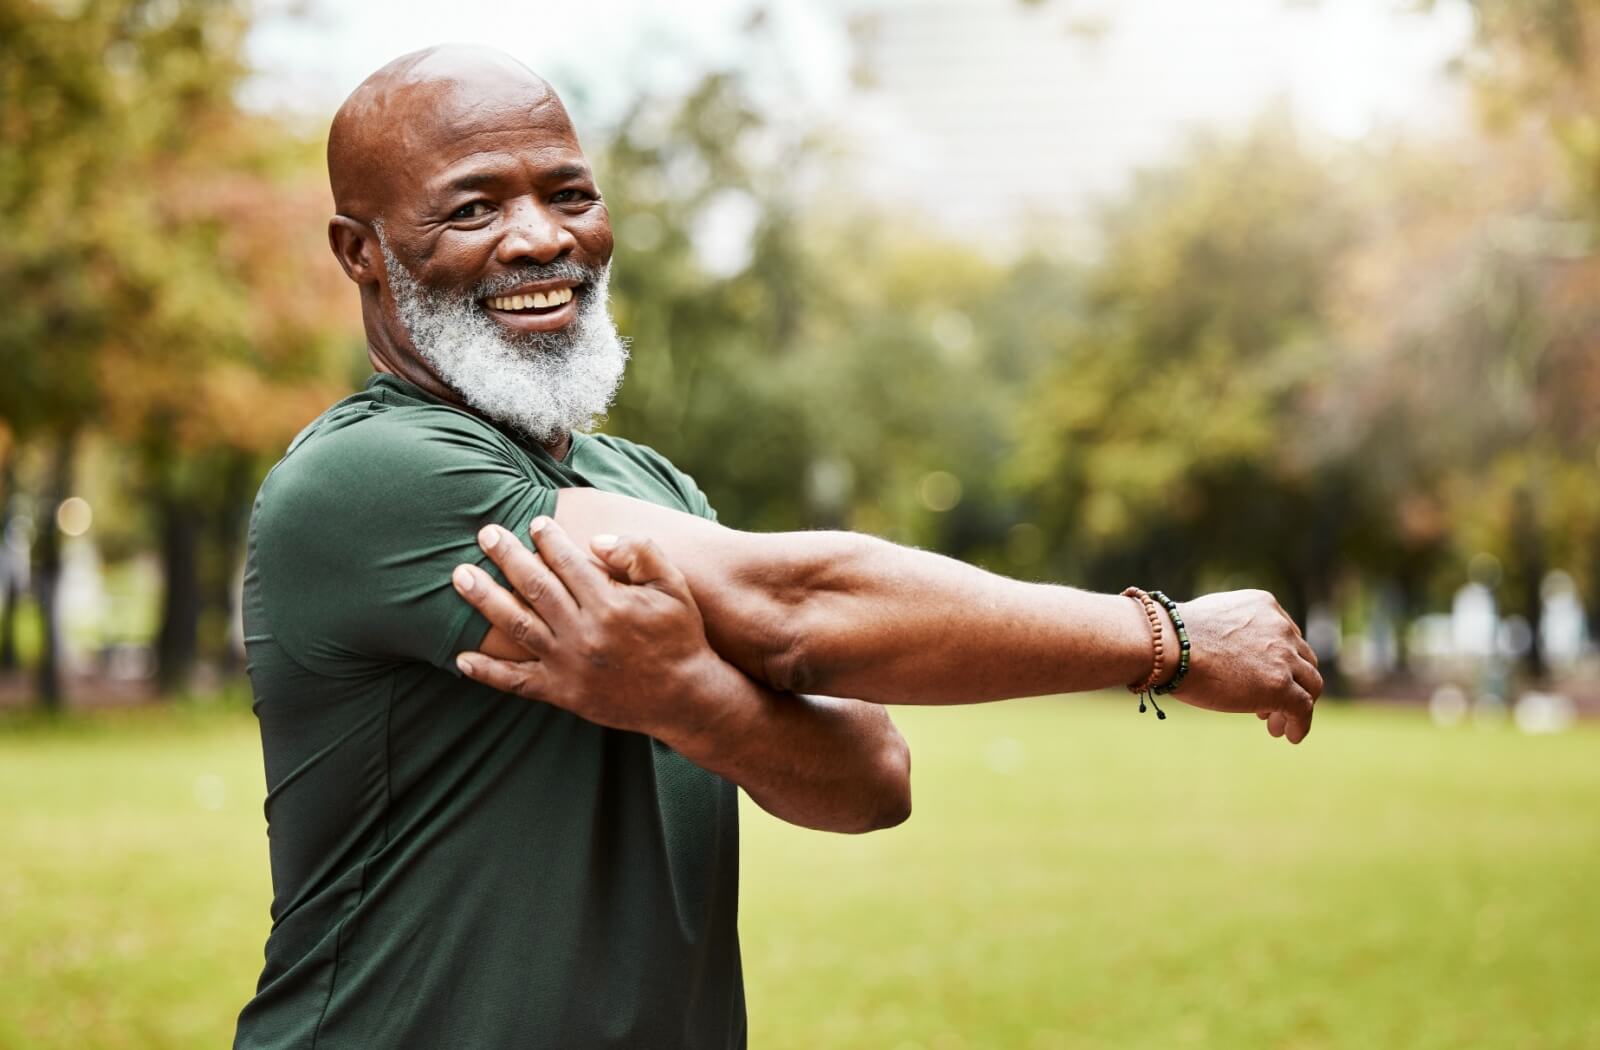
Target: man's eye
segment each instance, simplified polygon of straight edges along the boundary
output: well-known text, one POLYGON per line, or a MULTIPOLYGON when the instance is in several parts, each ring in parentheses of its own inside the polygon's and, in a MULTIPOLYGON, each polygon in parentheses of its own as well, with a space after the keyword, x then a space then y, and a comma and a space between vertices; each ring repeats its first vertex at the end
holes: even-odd
POLYGON ((490 206, 484 201, 475 201, 457 208, 450 216, 451 220, 457 221, 474 219, 487 215, 490 206))
POLYGON ((568 203, 588 199, 588 194, 581 190, 575 189, 565 189, 554 194, 552 198, 552 202, 557 203, 568 203))

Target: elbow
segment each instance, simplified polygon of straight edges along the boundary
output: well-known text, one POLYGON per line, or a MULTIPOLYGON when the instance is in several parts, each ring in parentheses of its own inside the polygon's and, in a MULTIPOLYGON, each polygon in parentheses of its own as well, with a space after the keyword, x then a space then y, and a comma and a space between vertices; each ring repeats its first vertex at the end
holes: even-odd
POLYGON ((759 620, 765 624, 760 678, 776 689, 798 694, 837 695, 833 685, 850 661, 862 659, 853 638, 859 631, 845 631, 842 626, 860 618, 860 611, 849 606, 876 548, 884 541, 853 533, 816 534, 826 538, 787 566, 785 586, 773 590, 759 620))
POLYGON ((759 672, 756 676, 774 689, 798 695, 818 694, 827 695, 822 655, 828 647, 822 638, 825 627, 820 601, 816 592, 799 592, 764 609, 766 625, 759 672))
POLYGON ((897 730, 891 730, 877 759, 870 806, 865 807, 863 825, 856 830, 861 833, 883 830, 897 826, 909 819, 912 811, 911 760, 909 748, 897 730))
POLYGON ((776 642, 769 649, 764 658, 761 677, 771 688, 798 695, 823 693, 818 684, 820 677, 813 653, 812 632, 804 626, 802 615, 792 615, 781 625, 776 642))

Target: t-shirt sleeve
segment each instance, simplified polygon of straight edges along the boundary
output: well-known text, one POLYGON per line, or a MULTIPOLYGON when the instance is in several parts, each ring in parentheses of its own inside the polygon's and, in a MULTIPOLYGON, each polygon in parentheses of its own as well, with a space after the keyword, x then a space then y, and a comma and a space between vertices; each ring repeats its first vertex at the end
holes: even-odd
POLYGON ((303 667, 336 676, 369 674, 375 663, 418 660, 455 673, 455 654, 476 647, 490 624, 454 591, 450 577, 456 564, 479 564, 503 583, 503 577, 476 545, 476 532, 487 523, 499 523, 531 547, 527 527, 534 517, 554 514, 557 490, 549 480, 532 476, 500 438, 471 420, 436 412, 440 418, 396 423, 384 415, 362 420, 297 448, 266 480, 258 509, 254 540, 266 612, 278 641, 303 667))
POLYGON ((634 444, 631 449, 640 457, 674 490, 687 512, 712 521, 718 520, 715 510, 692 476, 681 470, 663 455, 650 446, 634 444))
POLYGON ((687 487, 686 497, 690 505, 691 512, 701 517, 714 522, 718 520, 717 513, 705 495, 689 475, 681 475, 687 487))

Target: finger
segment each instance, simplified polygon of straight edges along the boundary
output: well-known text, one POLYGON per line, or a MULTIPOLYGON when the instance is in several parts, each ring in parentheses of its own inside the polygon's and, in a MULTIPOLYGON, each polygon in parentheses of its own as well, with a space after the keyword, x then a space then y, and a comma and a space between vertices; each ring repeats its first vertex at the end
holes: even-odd
POLYGON ((1302 659, 1292 662, 1291 671, 1296 684, 1308 694, 1309 701, 1313 706, 1323 691, 1324 681, 1320 673, 1314 664, 1302 659))
POLYGON ((1297 684, 1283 702, 1283 733, 1291 744, 1299 744, 1310 732, 1310 719, 1314 705, 1309 693, 1297 684))
POLYGON ((538 556, 524 546, 506 529, 498 525, 488 525, 479 531, 477 538, 480 547, 504 574, 510 586, 525 603, 534 608, 550 627, 558 633, 576 618, 577 604, 560 581, 538 556))
POLYGON ((1267 720, 1272 712, 1263 710, 1261 711, 1257 711, 1257 717, 1262 720, 1267 720))
POLYGON ((497 525, 489 525, 479 531, 478 540, 480 547, 501 570, 512 587, 528 605, 532 607, 557 636, 571 632, 577 617, 578 605, 566 587, 543 560, 525 547, 507 530, 497 525))
POLYGON ((560 580, 580 608, 597 603, 606 595, 606 580, 589 556, 580 550, 561 526, 552 519, 540 515, 530 525, 530 532, 537 548, 538 555, 560 580))
POLYGON ((1270 734, 1275 738, 1284 736, 1286 729, 1286 716, 1283 711, 1275 710, 1269 715, 1267 728, 1270 734))
POLYGON ((594 537, 592 544, 597 556, 609 566, 620 573, 627 582, 637 585, 656 584, 666 589, 678 589, 684 587, 684 577, 656 542, 647 537, 637 536, 619 537, 603 534, 594 537))
POLYGON ((473 565, 461 564, 452 572, 452 582, 458 592, 496 628, 531 655, 541 656, 550 651, 554 638, 550 628, 542 617, 502 587, 482 569, 473 565))
POLYGON ((458 669, 466 676, 502 692, 533 700, 547 700, 546 691, 547 680, 544 665, 533 661, 507 661, 494 658, 478 652, 462 652, 456 659, 458 669))
POLYGON ((1297 652, 1304 659, 1314 668, 1320 665, 1314 650, 1303 636, 1297 632, 1295 636, 1295 644, 1297 652))

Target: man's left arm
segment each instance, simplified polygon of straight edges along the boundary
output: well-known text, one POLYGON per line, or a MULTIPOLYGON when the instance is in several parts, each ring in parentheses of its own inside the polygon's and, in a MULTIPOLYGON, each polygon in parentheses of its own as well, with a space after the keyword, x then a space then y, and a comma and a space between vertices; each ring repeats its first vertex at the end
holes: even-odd
MULTIPOLYGON (((861 701, 780 693, 756 682, 718 656, 706 639, 703 621, 684 577, 652 543, 635 547, 620 579, 597 561, 576 558, 545 576, 547 616, 532 616, 522 607, 503 610, 516 624, 516 652, 464 655, 476 679, 508 693, 534 696, 597 723, 653 736, 698 765, 739 785, 766 811, 790 823, 819 830, 858 833, 894 826, 910 816, 910 751, 881 706, 861 701)), ((452 577, 457 590, 488 595, 489 602, 512 601, 479 567, 462 565, 452 577)), ((487 547, 517 541, 506 531, 490 525, 480 536, 487 547)))

